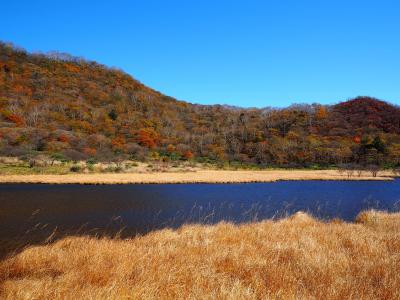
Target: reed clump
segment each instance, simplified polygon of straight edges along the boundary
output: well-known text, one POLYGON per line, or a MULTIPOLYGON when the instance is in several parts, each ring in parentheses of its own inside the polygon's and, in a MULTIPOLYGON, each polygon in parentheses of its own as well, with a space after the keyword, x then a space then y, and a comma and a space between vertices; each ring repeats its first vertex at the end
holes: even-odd
POLYGON ((176 230, 160 230, 143 236, 125 240, 104 238, 69 237, 49 245, 31 247, 0 263, 0 297, 8 299, 145 299, 161 298, 166 299, 387 299, 400 299, 400 215, 373 211, 361 213, 355 223, 319 221, 304 213, 298 213, 288 218, 276 221, 271 220, 241 225, 222 223, 215 225, 188 225, 176 230))

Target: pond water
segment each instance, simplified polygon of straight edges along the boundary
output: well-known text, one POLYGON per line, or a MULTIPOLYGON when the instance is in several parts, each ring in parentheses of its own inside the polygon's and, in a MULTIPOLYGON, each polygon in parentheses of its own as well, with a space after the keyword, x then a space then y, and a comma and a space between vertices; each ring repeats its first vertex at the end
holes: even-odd
POLYGON ((300 210, 309 212, 315 216, 323 219, 340 218, 351 222, 360 211, 371 208, 393 211, 400 210, 400 178, 392 181, 283 181, 272 183, 232 184, 160 184, 138 185, 57 185, 25 184, 0 184, 0 243, 8 243, 19 239, 23 240, 27 238, 41 240, 54 232, 58 234, 91 234, 95 235, 112 234, 122 231, 122 237, 146 233, 152 230, 168 227, 176 228, 185 223, 213 223, 223 220, 235 222, 243 222, 282 217, 300 210))

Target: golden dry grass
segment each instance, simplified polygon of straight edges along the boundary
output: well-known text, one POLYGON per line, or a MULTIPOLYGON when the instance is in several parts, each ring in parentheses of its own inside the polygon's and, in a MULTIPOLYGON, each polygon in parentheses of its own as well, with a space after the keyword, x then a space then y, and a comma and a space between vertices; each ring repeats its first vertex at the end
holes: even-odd
POLYGON ((341 174, 335 170, 280 170, 250 171, 238 170, 234 171, 220 170, 200 170, 195 172, 166 172, 144 173, 135 173, 77 174, 53 175, 4 175, 0 176, 0 183, 44 183, 59 184, 63 183, 88 184, 127 184, 131 183, 135 184, 150 183, 238 183, 261 182, 271 182, 281 180, 391 180, 391 174, 381 172, 379 177, 372 177, 369 173, 365 172, 360 177, 356 176, 349 177, 345 174, 341 174))
POLYGON ((388 214, 371 211, 360 214, 357 224, 335 221, 327 223, 316 220, 302 212, 281 221, 270 221, 241 225, 222 223, 212 226, 190 225, 177 230, 160 230, 144 236, 126 240, 79 237, 70 237, 49 245, 32 247, 15 256, 0 263, 0 296, 9 299, 232 299, 400 299, 400 214, 388 214))

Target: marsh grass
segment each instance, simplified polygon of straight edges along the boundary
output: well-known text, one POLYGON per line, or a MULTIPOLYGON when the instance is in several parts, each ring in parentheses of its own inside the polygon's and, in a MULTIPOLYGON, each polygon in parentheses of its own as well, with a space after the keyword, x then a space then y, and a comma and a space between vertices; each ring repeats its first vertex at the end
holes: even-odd
POLYGON ((8 164, 0 163, 0 175, 25 175, 34 174, 38 175, 45 174, 50 174, 54 175, 59 174, 66 174, 70 173, 70 166, 63 164, 58 165, 38 166, 31 167, 28 162, 20 162, 16 163, 10 163, 8 164))
POLYGON ((143 236, 127 239, 112 238, 70 237, 46 245, 31 247, 0 263, 0 296, 7 299, 122 299, 126 298, 141 299, 252 299, 256 298, 291 299, 398 299, 400 295, 400 215, 373 211, 360 213, 355 224, 336 220, 326 222, 317 220, 305 213, 298 213, 285 219, 256 222, 239 225, 223 222, 213 225, 186 225, 177 230, 167 229, 152 232, 143 236))
POLYGON ((360 177, 349 177, 339 173, 337 170, 279 170, 257 171, 250 171, 240 170, 236 171, 216 170, 206 170, 186 171, 178 170, 170 173, 168 170, 160 171, 154 171, 149 172, 113 173, 92 173, 86 174, 78 173, 61 175, 47 174, 23 174, 13 175, 11 174, 0 176, 0 182, 5 183, 40 183, 63 184, 119 184, 172 183, 243 183, 266 182, 272 182, 282 180, 393 180, 392 173, 382 173, 379 177, 375 177, 364 175, 360 177))

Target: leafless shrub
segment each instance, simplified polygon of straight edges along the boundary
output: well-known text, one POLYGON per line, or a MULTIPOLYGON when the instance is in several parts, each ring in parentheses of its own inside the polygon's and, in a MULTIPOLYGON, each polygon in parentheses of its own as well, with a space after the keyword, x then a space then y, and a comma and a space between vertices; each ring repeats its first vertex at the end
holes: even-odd
POLYGON ((392 171, 395 176, 400 176, 400 167, 396 167, 398 168, 393 168, 392 171))
POLYGON ((346 174, 348 178, 352 177, 354 174, 356 170, 356 169, 355 165, 351 164, 343 164, 339 166, 338 172, 341 174, 346 174))
POLYGON ((342 166, 339 166, 338 170, 337 170, 340 175, 344 174, 345 170, 342 166))
POLYGON ((29 167, 32 168, 36 166, 36 160, 32 159, 30 160, 29 161, 29 167))

